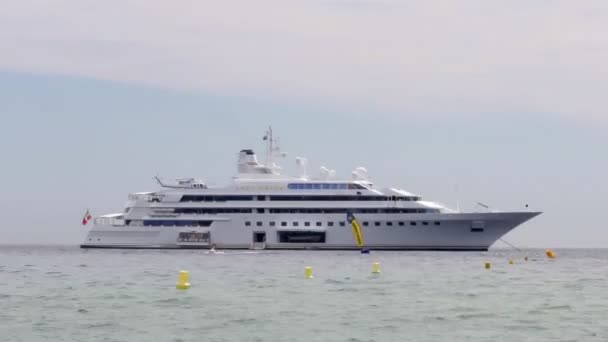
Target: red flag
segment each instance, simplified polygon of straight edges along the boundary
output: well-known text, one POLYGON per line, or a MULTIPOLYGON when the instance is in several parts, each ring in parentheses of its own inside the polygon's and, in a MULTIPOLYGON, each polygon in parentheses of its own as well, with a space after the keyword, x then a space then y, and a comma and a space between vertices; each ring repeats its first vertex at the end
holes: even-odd
POLYGON ((83 217, 82 221, 82 225, 86 225, 92 218, 92 217, 88 209, 87 210, 84 216, 83 217))

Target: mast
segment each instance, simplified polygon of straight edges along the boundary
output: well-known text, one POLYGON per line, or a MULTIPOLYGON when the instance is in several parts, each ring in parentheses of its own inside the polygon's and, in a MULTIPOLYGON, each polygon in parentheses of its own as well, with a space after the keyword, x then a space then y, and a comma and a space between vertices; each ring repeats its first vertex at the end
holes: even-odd
POLYGON ((272 159, 273 149, 273 144, 272 127, 268 125, 268 129, 266 135, 267 145, 267 149, 266 164, 268 167, 271 163, 273 158, 272 159))
POLYGON ((280 153, 280 148, 278 143, 278 139, 273 138, 273 134, 272 127, 268 125, 268 129, 263 139, 266 141, 266 160, 265 167, 272 171, 272 173, 277 173, 281 168, 274 162, 275 156, 281 158, 285 156, 285 153, 280 153))

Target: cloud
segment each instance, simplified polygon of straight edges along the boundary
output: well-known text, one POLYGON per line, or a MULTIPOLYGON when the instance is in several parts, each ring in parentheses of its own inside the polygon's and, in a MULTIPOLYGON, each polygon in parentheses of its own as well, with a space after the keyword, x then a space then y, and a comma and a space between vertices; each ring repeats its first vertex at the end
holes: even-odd
POLYGON ((311 101, 355 107, 366 106, 391 115, 448 115, 510 113, 535 113, 608 121, 604 108, 608 107, 608 42, 602 34, 608 30, 608 4, 603 1, 576 2, 559 0, 519 1, 404 1, 328 0, 324 1, 274 0, 251 1, 231 0, 216 2, 182 0, 173 2, 125 1, 42 0, 24 1, 8 0, 0 16, 0 69, 61 73, 148 84, 179 89, 200 89, 210 93, 311 101))

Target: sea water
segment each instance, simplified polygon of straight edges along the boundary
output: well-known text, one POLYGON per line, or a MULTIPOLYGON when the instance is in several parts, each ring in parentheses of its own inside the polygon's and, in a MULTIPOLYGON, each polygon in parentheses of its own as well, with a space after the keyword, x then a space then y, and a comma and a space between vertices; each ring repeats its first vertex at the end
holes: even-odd
POLYGON ((231 251, 215 254, 202 250, 84 250, 73 247, 0 246, 0 341, 608 341, 608 250, 556 250, 557 258, 550 261, 541 250, 492 250, 488 252, 389 252, 372 251, 369 255, 351 251, 231 251), (192 287, 187 290, 176 290, 175 284, 179 270, 189 270, 192 287), (306 279, 303 272, 306 266, 312 267, 314 279, 306 279), (371 274, 373 262, 380 262, 381 274, 371 274), (491 270, 484 269, 485 262, 491 262, 491 270))

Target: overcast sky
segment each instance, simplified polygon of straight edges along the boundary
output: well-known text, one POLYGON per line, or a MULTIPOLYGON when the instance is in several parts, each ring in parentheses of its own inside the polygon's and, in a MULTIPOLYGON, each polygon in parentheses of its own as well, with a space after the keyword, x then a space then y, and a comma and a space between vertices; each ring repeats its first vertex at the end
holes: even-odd
POLYGON ((166 177, 198 176, 218 184, 227 183, 234 172, 235 153, 242 148, 262 149, 264 127, 272 123, 290 157, 283 162, 290 171, 295 156, 307 156, 313 170, 324 164, 346 178, 354 167, 364 165, 378 185, 396 185, 454 207, 456 200, 471 210, 478 201, 503 210, 522 209, 526 202, 545 213, 505 237, 515 245, 545 247, 608 247, 603 213, 608 193, 608 30, 608 3, 604 1, 369 1, 365 0, 199 1, 169 1, 4 0, 0 13, 0 148, 2 181, 0 243, 79 243, 86 232, 78 225, 83 211, 89 206, 95 215, 120 210, 129 192, 156 189, 152 176, 158 173, 166 177))

